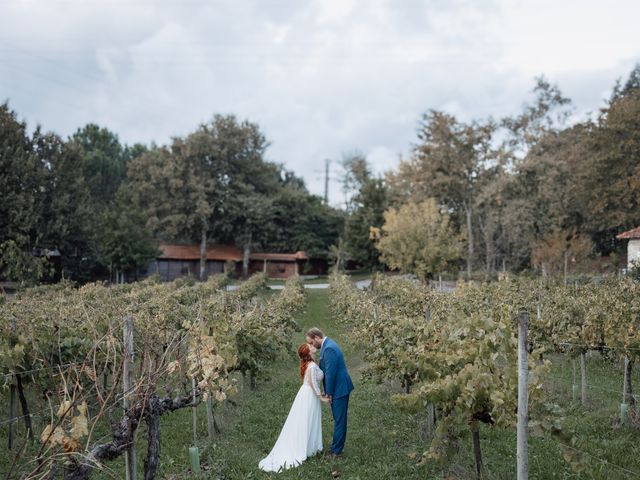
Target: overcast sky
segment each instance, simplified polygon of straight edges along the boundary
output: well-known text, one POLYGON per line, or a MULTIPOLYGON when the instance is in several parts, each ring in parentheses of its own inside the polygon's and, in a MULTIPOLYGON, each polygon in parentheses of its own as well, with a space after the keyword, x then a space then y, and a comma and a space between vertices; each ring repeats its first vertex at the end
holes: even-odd
MULTIPOLYGON (((187 134, 216 113, 232 113, 258 123, 271 143, 267 156, 304 177, 311 192, 323 194, 323 159, 332 158, 334 167, 345 152, 357 149, 366 154, 378 173, 393 167, 414 141, 420 115, 430 108, 444 110, 464 120, 517 113, 530 97, 534 77, 543 74, 574 101, 577 118, 598 110, 618 77, 625 77, 640 59, 640 1, 542 0, 538 1, 478 0, 73 0, 0 0, 0 101, 7 99, 22 119, 66 136, 90 121, 115 131, 124 143, 167 143, 172 136, 187 134)), ((331 200, 335 205, 343 198, 336 181, 331 183, 331 200)))

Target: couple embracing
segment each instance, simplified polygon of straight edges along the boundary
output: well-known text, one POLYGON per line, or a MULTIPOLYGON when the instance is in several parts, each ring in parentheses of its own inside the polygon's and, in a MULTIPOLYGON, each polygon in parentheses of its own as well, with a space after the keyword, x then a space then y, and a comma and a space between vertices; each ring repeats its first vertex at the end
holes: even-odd
POLYGON ((346 437, 349 396, 354 387, 346 367, 343 355, 338 345, 315 327, 307 331, 306 342, 297 349, 300 360, 300 375, 302 384, 294 400, 282 430, 273 448, 267 457, 260 461, 259 468, 264 471, 275 472, 300 465, 305 459, 322 451, 322 403, 330 405, 334 423, 333 441, 327 456, 331 458, 341 457, 346 437), (320 351, 319 362, 315 362, 314 354, 320 351), (321 389, 322 383, 324 394, 321 389))

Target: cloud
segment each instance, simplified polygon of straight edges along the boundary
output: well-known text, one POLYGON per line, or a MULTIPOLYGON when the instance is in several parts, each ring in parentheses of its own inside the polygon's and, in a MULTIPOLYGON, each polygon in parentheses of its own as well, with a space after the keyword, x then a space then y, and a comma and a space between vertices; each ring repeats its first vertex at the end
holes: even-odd
MULTIPOLYGON (((322 166, 325 158, 339 160, 343 152, 358 149, 367 154, 378 172, 389 168, 410 149, 421 114, 431 108, 444 109, 465 120, 516 113, 529 97, 535 75, 544 74, 575 101, 577 118, 598 109, 617 77, 625 76, 640 58, 640 45, 636 40, 636 20, 640 15, 639 2, 543 1, 477 0, 315 0, 304 2, 289 0, 187 0, 180 2, 141 0, 26 0, 0 3, 0 98, 9 98, 13 107, 30 122, 67 135, 91 120, 112 129, 126 142, 167 142, 173 136, 186 134, 215 113, 232 113, 259 123, 272 144, 267 156, 304 176, 312 192, 323 194, 322 166)), ((338 182, 331 182, 332 202, 342 200, 338 182)))

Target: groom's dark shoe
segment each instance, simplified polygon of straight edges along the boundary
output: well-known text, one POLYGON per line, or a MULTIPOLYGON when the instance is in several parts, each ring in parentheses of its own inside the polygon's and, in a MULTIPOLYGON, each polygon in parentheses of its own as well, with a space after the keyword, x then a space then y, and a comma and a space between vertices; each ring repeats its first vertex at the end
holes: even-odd
POLYGON ((343 458, 344 455, 342 453, 338 454, 332 452, 328 452, 325 454, 325 458, 332 460, 339 459, 343 458))

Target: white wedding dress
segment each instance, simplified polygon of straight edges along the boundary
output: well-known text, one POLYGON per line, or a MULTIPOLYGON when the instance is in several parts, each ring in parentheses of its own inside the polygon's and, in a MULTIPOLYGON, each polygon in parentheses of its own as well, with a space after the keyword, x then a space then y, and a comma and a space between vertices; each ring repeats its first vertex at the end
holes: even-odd
POLYGON ((275 472, 300 465, 305 459, 314 455, 322 450, 322 430, 321 419, 322 412, 320 396, 320 384, 324 376, 322 370, 314 363, 309 363, 305 374, 303 383, 295 398, 280 434, 273 448, 267 457, 259 462, 259 468, 264 471, 275 472))

